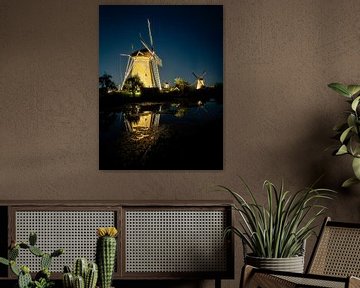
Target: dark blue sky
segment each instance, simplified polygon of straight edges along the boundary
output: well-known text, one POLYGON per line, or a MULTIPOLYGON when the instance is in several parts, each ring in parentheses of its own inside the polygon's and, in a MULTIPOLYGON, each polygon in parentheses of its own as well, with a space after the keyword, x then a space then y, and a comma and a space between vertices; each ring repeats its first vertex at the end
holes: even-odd
POLYGON ((207 85, 223 82, 223 7, 219 5, 99 5, 99 74, 107 73, 113 76, 113 80, 117 85, 124 75, 127 58, 119 55, 123 53, 130 54, 133 46, 135 50, 144 48, 139 40, 139 32, 146 43, 150 45, 147 24, 147 18, 151 23, 151 29, 156 53, 162 59, 163 65, 160 69, 160 76, 161 82, 168 82, 173 84, 176 77, 180 77, 192 84, 196 80, 192 73, 201 74, 206 71, 205 81, 207 85))

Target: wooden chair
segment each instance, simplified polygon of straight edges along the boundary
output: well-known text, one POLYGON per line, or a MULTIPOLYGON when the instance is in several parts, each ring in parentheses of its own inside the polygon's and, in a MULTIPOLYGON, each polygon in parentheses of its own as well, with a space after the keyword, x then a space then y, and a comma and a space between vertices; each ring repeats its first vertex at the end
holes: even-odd
POLYGON ((247 265, 243 268, 240 287, 245 288, 251 288, 298 287, 324 287, 339 288, 337 287, 351 288, 360 287, 360 248, 360 224, 351 223, 335 222, 326 217, 307 268, 305 274, 286 272, 282 272, 260 269, 247 265))

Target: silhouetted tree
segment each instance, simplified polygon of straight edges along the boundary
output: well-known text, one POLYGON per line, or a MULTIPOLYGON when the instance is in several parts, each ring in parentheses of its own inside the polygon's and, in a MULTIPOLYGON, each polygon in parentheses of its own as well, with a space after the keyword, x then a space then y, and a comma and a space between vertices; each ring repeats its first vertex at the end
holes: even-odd
POLYGON ((124 90, 129 91, 135 96, 135 93, 141 89, 144 85, 141 81, 139 76, 138 75, 134 75, 134 76, 127 78, 127 79, 124 84, 124 90))
POLYGON ((99 77, 99 88, 101 92, 107 92, 112 90, 116 90, 117 87, 116 87, 115 83, 111 80, 112 76, 106 73, 103 74, 103 75, 99 77))
POLYGON ((188 90, 190 85, 189 84, 188 82, 183 79, 179 77, 177 78, 175 78, 175 87, 176 87, 182 92, 180 93, 184 93, 184 91, 188 90))

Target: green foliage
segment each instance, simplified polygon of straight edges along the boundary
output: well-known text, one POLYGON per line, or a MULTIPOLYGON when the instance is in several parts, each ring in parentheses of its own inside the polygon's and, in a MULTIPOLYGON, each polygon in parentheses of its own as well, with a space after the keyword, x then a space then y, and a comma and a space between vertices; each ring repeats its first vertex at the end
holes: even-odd
POLYGON ((346 101, 350 104, 350 109, 346 112, 347 114, 346 121, 335 127, 334 126, 334 130, 337 134, 337 138, 339 139, 339 145, 333 154, 337 156, 349 154, 353 157, 353 161, 352 166, 355 177, 352 177, 343 182, 342 187, 348 187, 352 185, 360 183, 360 164, 358 159, 360 158, 360 117, 359 113, 360 89, 360 85, 346 85, 339 83, 332 83, 327 86, 332 89, 342 96, 346 97, 346 101))
POLYGON ((294 193, 285 190, 282 182, 280 189, 267 180, 263 183, 267 194, 267 205, 264 206, 258 203, 253 193, 242 178, 247 194, 251 197, 251 201, 247 201, 238 193, 224 186, 219 186, 231 194, 237 202, 232 206, 240 215, 239 228, 233 226, 226 229, 225 234, 231 232, 240 237, 245 245, 249 247, 254 256, 272 258, 286 258, 301 255, 303 244, 314 232, 316 219, 325 212, 326 207, 318 204, 318 200, 325 199, 331 199, 331 195, 334 191, 327 189, 315 189, 311 187, 302 189, 294 193))
POLYGON ((8 252, 8 260, 0 256, 0 263, 9 266, 14 274, 18 277, 18 284, 19 288, 48 288, 53 286, 53 282, 50 279, 50 275, 49 268, 53 257, 59 256, 64 253, 63 249, 59 249, 50 254, 44 253, 41 249, 36 246, 37 237, 35 233, 30 233, 29 240, 29 244, 22 242, 18 243, 12 242, 8 252), (20 267, 16 262, 20 249, 27 250, 34 255, 41 258, 41 270, 36 275, 34 281, 32 280, 29 267, 25 265, 20 267))
POLYGON ((123 90, 130 92, 135 96, 135 94, 140 92, 142 87, 144 87, 144 85, 140 79, 141 78, 137 75, 133 76, 128 78, 127 79, 124 84, 123 90))
POLYGON ((188 82, 183 79, 179 77, 177 77, 176 79, 175 77, 174 84, 175 82, 175 87, 179 89, 182 93, 183 92, 188 89, 189 89, 189 85, 190 86, 188 82))
POLYGON ((35 281, 34 280, 32 287, 35 288, 50 288, 54 286, 54 282, 50 282, 43 278, 39 279, 41 280, 35 281))

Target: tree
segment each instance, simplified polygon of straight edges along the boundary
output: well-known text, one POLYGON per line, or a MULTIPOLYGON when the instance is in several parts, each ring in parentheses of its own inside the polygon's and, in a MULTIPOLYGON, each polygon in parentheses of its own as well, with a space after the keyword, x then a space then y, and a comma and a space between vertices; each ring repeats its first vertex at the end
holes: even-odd
POLYGON ((189 87, 189 83, 183 79, 179 77, 177 78, 175 78, 175 87, 176 87, 182 92, 189 87))
POLYGON ((100 91, 104 92, 108 92, 112 90, 116 90, 117 87, 116 87, 115 83, 111 80, 112 76, 106 73, 103 74, 103 75, 99 77, 99 87, 100 91))
POLYGON ((124 90, 130 91, 133 95, 134 97, 135 95, 135 93, 141 89, 144 85, 141 81, 139 76, 138 75, 134 75, 134 76, 127 78, 127 79, 124 84, 124 90))

